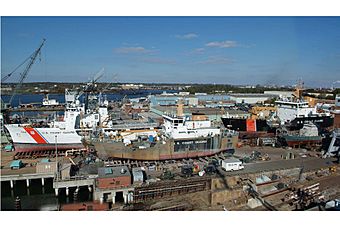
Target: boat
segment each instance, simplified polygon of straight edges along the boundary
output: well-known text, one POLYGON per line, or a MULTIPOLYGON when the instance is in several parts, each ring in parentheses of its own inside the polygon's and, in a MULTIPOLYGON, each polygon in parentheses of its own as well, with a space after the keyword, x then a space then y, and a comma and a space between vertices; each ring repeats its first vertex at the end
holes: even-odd
MULTIPOLYGON (((104 128, 110 126, 112 123, 109 118, 107 106, 103 105, 108 102, 105 100, 97 106, 92 106, 87 103, 82 103, 78 100, 83 93, 66 89, 65 92, 66 108, 63 119, 56 119, 48 123, 46 127, 33 127, 29 124, 5 124, 5 128, 10 135, 13 142, 14 150, 18 152, 48 151, 57 149, 59 150, 82 149, 84 148, 83 141, 84 137, 90 133, 95 127, 100 126, 104 128)), ((91 94, 89 100, 93 100, 94 98, 91 94)))
POLYGON ((238 138, 237 132, 224 128, 213 127, 211 122, 203 113, 194 113, 190 116, 183 116, 183 105, 179 103, 176 115, 170 114, 166 114, 162 115, 164 123, 160 129, 155 128, 135 130, 126 129, 122 131, 112 133, 110 137, 103 134, 99 137, 91 140, 91 145, 93 145, 99 157, 103 159, 110 159, 108 158, 148 161, 170 160, 179 159, 195 158, 213 155, 223 152, 227 152, 233 154, 238 138))
POLYGON ((275 128, 271 127, 268 123, 266 119, 260 119, 240 118, 223 116, 222 115, 221 119, 225 127, 229 129, 241 132, 270 132, 274 133, 275 132, 275 128))
POLYGON ((296 148, 307 147, 305 148, 317 147, 321 147, 322 141, 322 137, 318 135, 318 130, 317 126, 313 123, 312 122, 308 122, 304 124, 303 128, 297 131, 289 131, 287 130, 282 133, 281 132, 278 136, 278 140, 281 145, 296 148))
POLYGON ((333 124, 334 119, 332 115, 328 113, 318 113, 316 107, 309 107, 307 102, 303 100, 299 99, 294 101, 289 99, 279 100, 275 102, 278 106, 277 115, 281 122, 281 125, 285 125, 291 130, 298 130, 302 128, 307 122, 311 122, 315 124, 320 129, 331 127, 333 124))
POLYGON ((310 107, 307 101, 303 100, 302 94, 303 90, 302 85, 297 85, 295 92, 294 97, 290 98, 284 97, 274 102, 277 106, 277 117, 279 118, 281 125, 285 126, 291 130, 298 130, 303 128, 304 124, 311 122, 317 126, 319 130, 327 128, 333 125, 334 117, 329 113, 319 113, 316 106, 314 107, 310 107))
POLYGON ((74 130, 69 130, 58 128, 35 128, 25 125, 10 124, 5 126, 9 133, 12 139, 15 152, 25 152, 42 151, 55 150, 57 144, 57 149, 59 150, 80 149, 84 148, 82 141, 82 137, 74 130))

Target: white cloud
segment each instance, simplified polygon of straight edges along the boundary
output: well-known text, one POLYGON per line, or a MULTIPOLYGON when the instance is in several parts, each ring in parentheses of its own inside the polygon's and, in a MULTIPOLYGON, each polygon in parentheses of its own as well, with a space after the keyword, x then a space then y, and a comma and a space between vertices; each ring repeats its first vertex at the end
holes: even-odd
POLYGON ((231 58, 222 57, 218 56, 211 56, 209 57, 205 60, 198 62, 198 64, 230 64, 234 62, 231 58))
POLYGON ((139 46, 135 47, 122 47, 114 49, 115 52, 118 53, 128 54, 131 53, 148 53, 155 52, 155 50, 147 49, 143 47, 139 46))
POLYGON ((190 40, 188 39, 193 39, 198 37, 198 35, 194 33, 187 33, 189 34, 179 35, 174 36, 179 39, 190 40))
POLYGON ((205 48, 198 48, 194 49, 185 53, 185 55, 194 55, 203 54, 205 50, 205 48))
POLYGON ((176 63, 175 60, 167 59, 160 58, 156 57, 152 58, 144 58, 140 60, 143 62, 150 63, 165 64, 174 64, 176 63))
POLYGON ((228 48, 236 47, 237 46, 237 42, 235 41, 225 40, 227 41, 220 41, 222 42, 216 41, 207 43, 205 46, 210 47, 228 48))

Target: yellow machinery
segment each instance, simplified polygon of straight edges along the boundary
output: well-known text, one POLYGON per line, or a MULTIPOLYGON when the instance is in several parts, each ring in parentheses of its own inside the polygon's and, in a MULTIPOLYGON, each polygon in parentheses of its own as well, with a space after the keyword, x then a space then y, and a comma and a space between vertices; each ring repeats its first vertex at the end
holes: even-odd
POLYGON ((252 107, 250 112, 251 114, 251 119, 266 118, 270 116, 270 113, 275 112, 277 111, 277 107, 267 106, 256 106, 252 107))
POLYGON ((333 167, 329 167, 330 174, 331 173, 335 173, 337 169, 336 166, 331 166, 333 167))

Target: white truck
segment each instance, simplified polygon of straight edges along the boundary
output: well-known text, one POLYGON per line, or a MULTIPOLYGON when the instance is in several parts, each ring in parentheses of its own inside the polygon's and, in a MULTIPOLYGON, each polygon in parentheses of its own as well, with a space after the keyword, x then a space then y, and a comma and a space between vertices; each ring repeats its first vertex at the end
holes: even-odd
POLYGON ((233 158, 229 158, 231 159, 226 159, 221 161, 221 165, 222 169, 224 169, 226 171, 232 171, 245 169, 244 168, 243 164, 242 166, 242 161, 238 160, 240 159, 233 158))

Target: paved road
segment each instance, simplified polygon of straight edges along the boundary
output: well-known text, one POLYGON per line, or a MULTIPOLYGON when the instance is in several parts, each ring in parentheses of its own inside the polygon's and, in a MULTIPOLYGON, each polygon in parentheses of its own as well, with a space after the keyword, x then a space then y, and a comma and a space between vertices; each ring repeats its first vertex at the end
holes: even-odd
POLYGON ((219 167, 220 172, 227 176, 239 175, 253 173, 270 171, 288 169, 299 168, 303 166, 304 168, 304 172, 306 172, 323 168, 327 168, 334 165, 335 158, 329 158, 325 159, 317 158, 307 158, 305 159, 280 160, 276 161, 269 161, 258 163, 247 163, 243 165, 246 167, 242 170, 230 172, 227 172, 223 170, 219 167))

